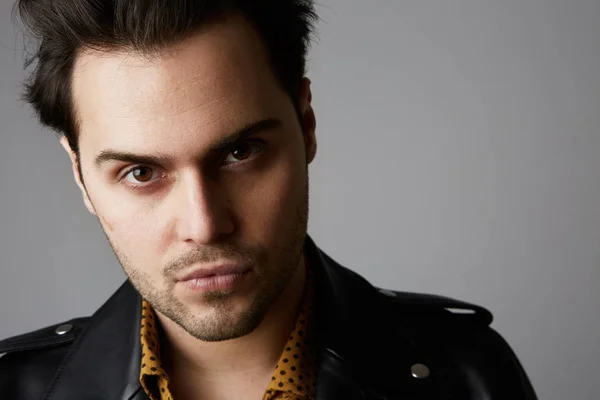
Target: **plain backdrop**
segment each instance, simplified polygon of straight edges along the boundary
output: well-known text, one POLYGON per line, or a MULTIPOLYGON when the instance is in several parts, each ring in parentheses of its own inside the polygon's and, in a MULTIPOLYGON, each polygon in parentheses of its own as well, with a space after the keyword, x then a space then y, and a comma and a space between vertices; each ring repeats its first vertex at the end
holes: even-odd
MULTIPOLYGON (((542 400, 599 400, 598 369, 600 360, 600 0, 406 1, 320 0, 319 37, 310 54, 309 66, 318 121, 319 151, 311 170, 311 217, 309 231, 320 246, 340 262, 386 288, 442 294, 481 304, 495 312, 494 326, 510 342, 520 358, 542 400)), ((39 127, 30 109, 19 102, 24 42, 11 22, 11 1, 0 2, 0 338, 93 312, 125 278, 95 219, 86 212, 72 177, 69 162, 54 134, 39 127)))

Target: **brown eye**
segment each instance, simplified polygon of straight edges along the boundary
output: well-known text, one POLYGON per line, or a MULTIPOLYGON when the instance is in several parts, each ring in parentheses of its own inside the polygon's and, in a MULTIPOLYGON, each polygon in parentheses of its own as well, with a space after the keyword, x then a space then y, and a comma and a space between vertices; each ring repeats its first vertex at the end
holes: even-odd
POLYGON ((137 167, 132 170, 126 175, 125 179, 133 183, 145 183, 151 180, 154 174, 152 168, 148 167, 137 167))
POLYGON ((232 150, 228 155, 227 160, 226 158, 226 163, 233 163, 246 160, 254 154, 260 151, 262 149, 258 146, 253 144, 242 144, 244 145, 239 145, 232 150))

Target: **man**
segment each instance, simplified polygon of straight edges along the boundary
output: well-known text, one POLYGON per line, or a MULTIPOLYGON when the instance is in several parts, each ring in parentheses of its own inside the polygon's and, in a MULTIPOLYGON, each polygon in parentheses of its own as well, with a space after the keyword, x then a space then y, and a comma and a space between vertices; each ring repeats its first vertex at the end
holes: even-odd
POLYGON ((326 256, 307 235, 308 203, 308 166, 316 155, 315 116, 312 108, 310 82, 305 76, 305 56, 316 15, 310 0, 168 0, 79 0, 22 0, 17 3, 21 18, 40 42, 26 95, 44 124, 62 133, 61 143, 72 161, 73 173, 87 209, 97 217, 129 280, 90 318, 79 318, 0 342, 0 398, 14 400, 159 399, 535 399, 534 391, 511 348, 489 326, 493 317, 485 309, 446 298, 380 290, 326 256))

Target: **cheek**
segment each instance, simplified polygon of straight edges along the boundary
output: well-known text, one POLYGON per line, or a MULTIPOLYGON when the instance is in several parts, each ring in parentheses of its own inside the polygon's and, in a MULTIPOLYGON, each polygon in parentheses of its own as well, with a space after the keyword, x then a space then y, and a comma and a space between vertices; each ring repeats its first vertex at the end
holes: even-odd
POLYGON ((252 186, 236 196, 240 201, 240 206, 236 211, 237 216, 244 222, 243 226, 247 229, 253 231, 252 236, 257 236, 264 240, 271 242, 276 241, 288 230, 291 224, 295 223, 298 207, 303 199, 306 182, 306 174, 302 169, 302 164, 294 161, 293 156, 283 160, 275 166, 252 180, 252 186))
POLYGON ((161 219, 155 214, 159 211, 155 208, 145 208, 137 202, 119 200, 121 201, 99 202, 96 207, 100 221, 115 250, 133 262, 134 266, 140 263, 146 264, 146 259, 151 260, 161 259, 155 253, 163 248, 161 242, 163 235, 159 226, 156 222, 161 219))

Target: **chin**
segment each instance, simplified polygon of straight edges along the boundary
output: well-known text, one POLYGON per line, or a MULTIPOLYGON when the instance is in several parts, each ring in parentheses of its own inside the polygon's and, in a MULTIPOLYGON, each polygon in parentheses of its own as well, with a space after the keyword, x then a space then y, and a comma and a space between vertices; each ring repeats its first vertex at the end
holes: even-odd
POLYGON ((190 320, 180 321, 179 325, 192 336, 200 340, 208 342, 215 342, 234 339, 245 336, 251 333, 259 327, 264 318, 264 314, 260 313, 240 312, 227 312, 214 308, 213 310, 196 315, 190 320))

